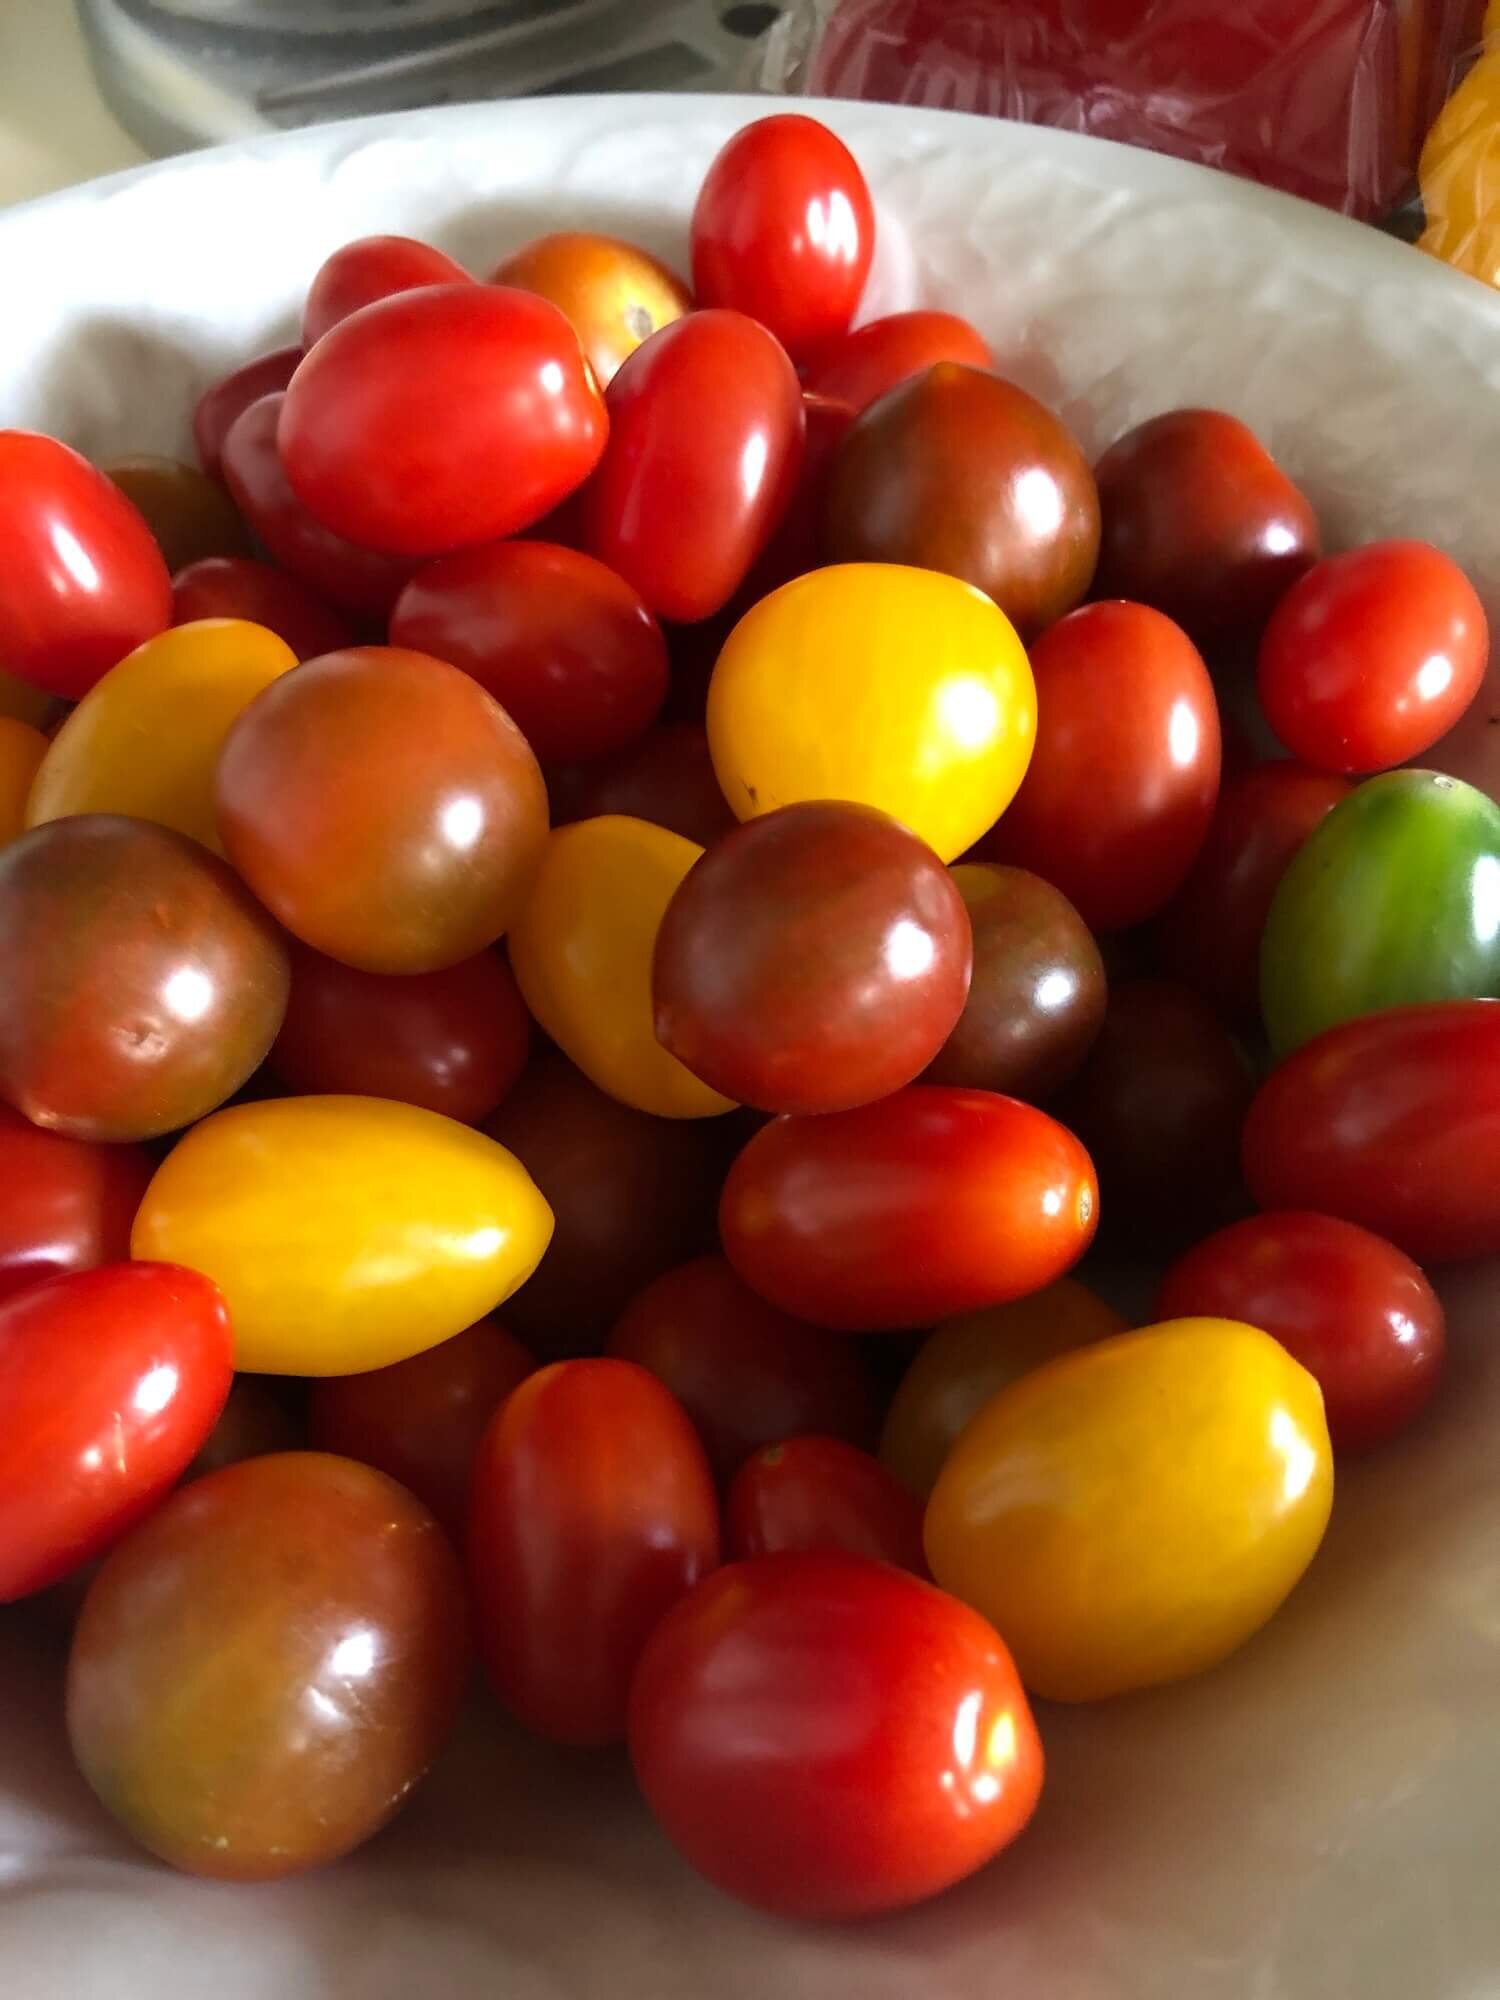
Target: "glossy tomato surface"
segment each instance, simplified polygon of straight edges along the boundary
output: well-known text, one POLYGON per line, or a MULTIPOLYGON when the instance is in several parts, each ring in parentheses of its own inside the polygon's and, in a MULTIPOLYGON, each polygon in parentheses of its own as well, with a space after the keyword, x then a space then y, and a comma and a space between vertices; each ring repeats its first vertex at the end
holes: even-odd
POLYGON ((308 290, 302 321, 303 350, 310 349, 330 328, 376 300, 424 286, 472 283, 471 274, 444 252, 418 239, 390 234, 361 237, 339 247, 321 264, 308 290))
POLYGON ((618 815, 645 820, 706 848, 738 824, 715 774, 706 732, 700 723, 679 721, 660 724, 619 754, 583 771, 567 812, 557 814, 559 821, 618 815))
POLYGON ((637 1780, 668 1837, 704 1876, 745 1901, 790 1917, 848 1919, 903 1907, 934 1894, 987 1863, 1023 1829, 1037 1804, 1043 1777, 1043 1750, 1008 1650, 991 1626, 956 1600, 889 1565, 843 1555, 787 1554, 731 1565, 701 1585, 662 1622, 647 1647, 632 1691, 629 1742, 637 1780))
POLYGON ((16 838, 26 827, 26 808, 36 773, 49 748, 49 739, 37 728, 16 718, 0 715, 0 847, 16 838))
POLYGON ((41 1129, 7 1105, 0 1105, 0 1187, 6 1192, 0 1206, 0 1299, 40 1279, 128 1259, 131 1225, 153 1169, 148 1154, 136 1146, 90 1143, 41 1129))
POLYGON ((223 476, 222 458, 225 440, 232 425, 246 408, 265 397, 285 390, 303 355, 299 346, 287 346, 260 355, 211 384, 194 405, 192 424, 195 445, 204 471, 217 479, 223 476))
POLYGON ((548 299, 564 313, 577 334, 600 387, 605 390, 623 363, 647 338, 691 309, 692 297, 674 273, 639 246, 611 236, 587 231, 570 230, 550 233, 529 242, 502 261, 491 274, 490 282, 536 293, 548 299))
POLYGON ((170 573, 203 558, 250 556, 251 544, 248 529, 221 484, 200 469, 166 457, 140 455, 109 461, 101 468, 137 509, 156 542, 170 573))
POLYGON ((841 1553, 889 1563, 918 1575, 927 1574, 922 1541, 922 1507, 919 1499, 874 1457, 838 1437, 798 1435, 759 1449, 740 1467, 725 1503, 725 1555, 729 1561, 782 1553, 841 1553))
POLYGON ((0 1390, 6 1411, 7 1443, 0 1464, 0 1603, 43 1589, 102 1551, 151 1509, 179 1477, 210 1434, 229 1394, 233 1335, 224 1301, 213 1283, 193 1271, 155 1263, 116 1263, 44 1279, 0 1301, 0 1390))
POLYGON ((993 357, 982 335, 969 322, 949 311, 914 310, 890 314, 867 322, 824 349, 817 360, 804 371, 804 390, 856 416, 882 395, 942 360, 987 370, 993 366, 993 357))
POLYGON ((394 1481, 346 1459, 294 1451, 251 1459, 190 1483, 112 1555, 92 1587, 76 1629, 67 1674, 67 1727, 80 1770, 107 1810, 149 1851, 188 1873, 231 1880, 263 1880, 321 1865, 359 1845, 393 1816, 445 1743, 468 1683, 469 1655, 461 1568, 432 1515, 394 1481))
POLYGON ((173 625, 215 618, 243 619, 265 627, 283 639, 301 661, 353 643, 356 634, 350 622, 291 574, 249 557, 212 557, 188 565, 173 576, 173 625))

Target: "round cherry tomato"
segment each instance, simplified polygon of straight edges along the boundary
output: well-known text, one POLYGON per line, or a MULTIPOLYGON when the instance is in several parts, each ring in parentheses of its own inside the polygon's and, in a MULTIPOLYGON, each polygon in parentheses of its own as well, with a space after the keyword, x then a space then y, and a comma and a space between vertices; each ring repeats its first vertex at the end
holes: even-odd
POLYGON ((790 1317, 744 1286, 721 1255, 704 1256, 661 1275, 633 1300, 609 1336, 608 1353, 651 1370, 679 1398, 701 1437, 717 1480, 726 1485, 753 1451, 797 1435, 821 1433, 861 1446, 872 1442, 878 1425, 874 1380, 855 1343, 790 1317))
POLYGON ((217 479, 223 476, 222 460, 225 441, 233 424, 246 409, 265 397, 285 390, 302 358, 302 348, 289 346, 264 353, 210 385, 201 395, 193 410, 192 425, 195 446, 204 472, 217 479))
POLYGON ((1417 1002, 1487 997, 1500 993, 1500 807, 1477 789, 1444 775, 1404 769, 1361 783, 1314 831, 1286 870, 1267 916, 1261 954, 1261 1009, 1272 1050, 1281 1055, 1343 1020, 1417 1002))
POLYGON ((1285 761, 1257 765, 1232 778, 1227 773, 1205 840, 1182 885, 1159 919, 1155 938, 1165 970, 1198 990, 1233 1020, 1252 1020, 1258 1016, 1261 942, 1273 898, 1290 861, 1318 825, 1350 792, 1347 780, 1285 761))
POLYGON ((80 1770, 103 1804, 141 1845, 185 1872, 228 1880, 268 1880, 331 1861, 360 1844, 390 1819, 443 1747, 466 1691, 470 1664, 462 1574, 453 1551, 429 1512, 392 1480, 351 1460, 292 1451, 248 1460, 190 1483, 111 1556, 90 1591, 74 1634, 67 1679, 67 1729, 80 1770))
POLYGON ((1285 597, 1263 636, 1257 672, 1260 702, 1270 726, 1294 756, 1313 766, 1338 772, 1371 772, 1407 761, 1438 741, 1467 709, 1483 682, 1488 656, 1488 627, 1481 602, 1465 575, 1448 557, 1424 542, 1390 540, 1326 559, 1309 572, 1285 597))
POLYGON ((474 283, 471 274, 446 253, 422 241, 399 235, 373 235, 352 240, 334 251, 320 267, 309 288, 302 317, 302 347, 308 351, 333 326, 374 301, 424 286, 474 283))
POLYGON ((77 1139, 120 1141, 157 1136, 190 1124, 230 1097, 262 1063, 283 1017, 289 981, 287 954, 279 934, 225 865, 185 837, 137 819, 93 814, 50 822, 0 849, 0 956, 8 969, 0 988, 0 1095, 38 1125, 77 1139))
POLYGON ((303 1441, 304 1428, 297 1413, 278 1397, 267 1384, 254 1376, 234 1375, 225 1406, 208 1437, 188 1467, 184 1478, 195 1479, 250 1458, 298 1448, 303 1441))
POLYGON ((399 648, 370 646, 325 655, 268 687, 229 731, 217 769, 216 804, 220 836, 234 866, 287 929, 306 944, 365 972, 418 973, 451 967, 495 941, 511 922, 545 851, 548 800, 535 757, 506 713, 468 676, 430 656, 399 648))
POLYGON ((485 1320, 430 1349, 383 1369, 321 1380, 314 1385, 309 1404, 311 1443, 320 1450, 337 1453, 373 1466, 400 1482, 429 1508, 458 1546, 466 1532, 472 1478, 480 1442, 497 1407, 538 1365, 520 1342, 493 1320, 485 1320))
POLYGON ((16 838, 27 826, 26 806, 36 774, 49 748, 49 740, 40 730, 13 718, 0 716, 0 847, 16 838))
POLYGON ((122 1261, 129 1257, 131 1225, 153 1170, 147 1153, 134 1146, 90 1143, 45 1131, 7 1106, 0 1103, 0 1186, 6 1191, 0 1206, 0 1299, 43 1278, 122 1261))
POLYGON ((1092 930, 1126 929, 1156 914, 1179 889, 1206 836, 1217 798, 1222 754, 1217 704, 1204 661, 1179 627, 1145 606, 1114 602, 1089 605, 1050 629, 1032 649, 1038 708, 1036 747, 1018 794, 979 851, 980 858, 1006 861, 1040 874, 1068 896, 1092 930))
POLYGON ((512 974, 500 955, 486 951, 437 972, 395 976, 362 972, 303 947, 294 947, 288 1009, 269 1058, 273 1072, 297 1094, 354 1094, 410 1103, 472 1125, 488 1117, 515 1083, 527 1061, 530 1019, 512 974))
POLYGON ((566 818, 576 820, 612 815, 636 818, 664 828, 706 848, 738 824, 715 775, 705 728, 693 722, 661 724, 604 764, 587 769, 566 818))
POLYGON ((298 662, 290 646, 266 628, 237 619, 213 619, 166 630, 143 644, 102 677, 63 721, 34 780, 26 814, 30 827, 80 813, 117 813, 169 827, 220 853, 214 803, 215 772, 228 731, 253 698, 298 662))
POLYGON ((818 1325, 874 1331, 921 1327, 945 1316, 1032 1292, 1062 1274, 1086 1250, 1097 1225, 1098 1191, 1089 1157, 1073 1135, 1039 1110, 987 1092, 914 1085, 875 1104, 814 1118, 780 1118, 752 1138, 730 1170, 721 1201, 720 1226, 726 1253, 742 1279, 777 1305, 818 1325))
POLYGON ((844 436, 831 466, 825 514, 825 546, 834 562, 878 561, 911 564, 959 577, 987 593, 1028 639, 1073 609, 1085 595, 1094 571, 1099 542, 1099 505, 1091 470, 1078 444, 1058 419, 1026 392, 985 370, 944 361, 898 386, 869 407, 844 436))
POLYGON ((483 1436, 474 1472, 467 1549, 482 1660, 498 1696, 529 1728, 557 1742, 600 1745, 624 1738, 629 1687, 642 1649, 660 1619, 719 1559, 718 1503, 706 1458, 684 1410, 654 1376, 628 1362, 605 1358, 560 1361, 528 1377, 503 1403, 483 1436))
POLYGON ((362 1097, 318 1096, 249 1103, 218 1112, 181 1139, 153 1177, 132 1230, 132 1255, 181 1262, 218 1282, 233 1315, 237 1366, 248 1371, 315 1376, 360 1372, 388 1365, 452 1337, 495 1309, 536 1267, 551 1235, 551 1211, 520 1163, 500 1146, 469 1128, 416 1107, 362 1097))
POLYGON ((586 760, 618 751, 650 727, 669 685, 666 645, 655 619, 632 586, 594 558, 561 546, 530 540, 493 544, 441 558, 419 570, 396 604, 389 629, 392 643, 437 655, 476 679, 507 710, 542 763, 586 760))
POLYGON ((737 1101, 784 1113, 841 1110, 886 1096, 918 1075, 956 1024, 969 986, 971 943, 967 911, 954 881, 930 849, 887 814, 862 806, 826 800, 795 805, 747 822, 695 863, 669 904, 656 939, 653 976, 656 1037, 695 1075, 737 1101))
POLYGON ((953 1445, 973 1417, 1000 1391, 1055 1356, 1126 1330, 1126 1321, 1086 1286, 1068 1277, 1027 1296, 947 1321, 925 1340, 905 1373, 887 1414, 879 1445, 883 1465, 923 1498, 930 1492, 953 1445))
POLYGON ((1361 1450, 1383 1441, 1407 1426, 1427 1403, 1444 1359, 1444 1313, 1419 1267, 1392 1245, 1354 1225, 1311 1212, 1258 1215, 1216 1233, 1178 1259, 1161 1282, 1155 1310, 1161 1319, 1204 1315, 1244 1320, 1271 1335, 1314 1376, 1323 1395, 1330 1437, 1337 1450, 1361 1450))
POLYGON ((980 1868, 1022 1831, 1035 1808, 1044 1775, 1042 1747, 1010 1655, 994 1630, 967 1607, 893 1566, 844 1555, 788 1554, 732 1565, 701 1584, 663 1620, 645 1650, 632 1691, 628 1740, 637 1780, 666 1834, 701 1874, 746 1902, 786 1915, 811 1918, 862 1917, 916 1903, 980 1868))
POLYGON ((422 287, 378 300, 330 330, 306 356, 288 388, 277 428, 277 444, 291 488, 319 521, 356 544, 399 556, 424 557, 504 537, 539 520, 583 482, 598 462, 609 429, 604 407, 575 333, 555 305, 528 292, 466 282, 422 287))
POLYGON ((489 282, 540 294, 560 309, 574 328, 601 389, 606 389, 624 361, 657 329, 682 317, 693 305, 687 289, 670 270, 638 246, 607 235, 582 231, 560 231, 536 238, 508 256, 492 273, 489 282))
POLYGON ((924 1074, 927 1081, 996 1091, 1033 1100, 1063 1087, 1076 1072, 1103 1024, 1107 993, 1104 963, 1095 941, 1071 903, 1050 884, 1024 870, 992 865, 960 865, 952 871, 953 881, 969 910, 973 947, 973 969, 968 995, 958 1022, 924 1074))
POLYGON ((251 540, 244 523, 222 486, 198 468, 164 457, 142 455, 109 462, 101 468, 138 510, 157 543, 170 573, 200 559, 250 556, 251 540))
POLYGON ((918 1575, 927 1574, 922 1541, 922 1507, 917 1498, 870 1454, 834 1436, 800 1435, 763 1447, 744 1462, 731 1485, 725 1504, 726 1558, 733 1560, 792 1552, 835 1552, 887 1562, 918 1575))
POLYGON ((873 254, 875 219, 869 191, 857 162, 842 141, 824 125, 804 115, 783 113, 747 125, 721 147, 701 184, 691 219, 692 284, 700 305, 733 307, 766 325, 796 361, 807 360, 847 331, 861 297, 873 254))
POLYGON ((40 1590, 100 1553, 153 1507, 177 1480, 212 1431, 230 1390, 233 1338, 224 1302, 214 1285, 194 1271, 153 1263, 119 1263, 44 1279, 0 1301, 0 1391, 6 1414, 6 1447, 0 1458, 0 1603, 40 1590))
POLYGON ((1320 1544, 1330 1511, 1333 1481, 1329 1440, 1318 1383, 1273 1338, 1253 1327, 1222 1319, 1185 1319, 1088 1345, 1022 1377, 990 1401, 966 1427, 945 1463, 927 1507, 924 1545, 935 1579, 1006 1630, 1024 1685, 1035 1694, 1060 1701, 1094 1700, 1185 1677, 1224 1660, 1267 1621, 1300 1578, 1320 1544))
POLYGON ((657 1041, 653 1025, 651 974, 656 940, 667 906, 702 850, 664 829, 623 817, 605 817, 562 827, 551 835, 529 898, 513 926, 509 942, 512 965, 527 1005, 539 1025, 598 1087, 640 1110, 671 1118, 710 1117, 730 1108, 731 1102, 697 1078, 657 1041))
POLYGON ((1036 728, 1036 692, 1024 650, 1011 624, 983 594, 953 578, 895 565, 847 565, 813 572, 780 588, 740 620, 720 655, 709 688, 707 728, 714 765, 730 805, 742 820, 803 800, 837 798, 874 806, 900 820, 948 862, 969 848, 1011 802, 1031 757, 1036 728))
POLYGON ((1096 595, 1136 600, 1169 615, 1202 647, 1260 631, 1279 600, 1319 557, 1321 536, 1313 508, 1248 427, 1223 411, 1184 408, 1152 418, 1123 435, 1103 456, 1095 469, 1103 521, 1096 595))
POLYGON ((603 1093, 561 1056, 546 1050, 538 1054, 484 1129, 519 1158, 554 1211, 556 1231, 538 1270, 507 1307, 507 1322, 542 1358, 556 1359, 600 1349, 618 1314, 643 1286, 713 1241, 715 1210, 723 1170, 718 1129, 697 1121, 651 1117, 603 1093))
POLYGON ((616 375, 606 396, 611 434, 597 473, 583 495, 584 538, 590 551, 631 583, 656 615, 687 623, 720 610, 745 579, 791 499, 804 447, 804 419, 800 387, 789 359, 765 328, 738 312, 692 312, 653 335, 616 375))
POLYGON ((16 430, 0 430, 0 654, 7 669, 48 692, 75 700, 124 655, 170 623, 171 591, 167 568, 145 521, 116 485, 81 456, 53 438, 16 430))
POLYGON ((1272 1071, 1250 1107, 1243 1130, 1243 1167, 1250 1192, 1263 1209, 1311 1209, 1362 1225, 1424 1264, 1500 1254, 1500 1002, 1469 1000, 1402 1008, 1345 1022, 1304 1045, 1272 1071))
POLYGON ((354 627, 294 577, 269 565, 244 557, 213 557, 188 565, 173 577, 173 624, 180 625, 211 618, 232 618, 250 621, 273 631, 289 645, 300 661, 354 643, 354 627))
POLYGON ((952 362, 983 370, 993 368, 993 357, 985 340, 968 321, 944 311, 917 310, 895 313, 868 322, 827 347, 804 373, 804 391, 857 415, 890 390, 940 362, 952 362))

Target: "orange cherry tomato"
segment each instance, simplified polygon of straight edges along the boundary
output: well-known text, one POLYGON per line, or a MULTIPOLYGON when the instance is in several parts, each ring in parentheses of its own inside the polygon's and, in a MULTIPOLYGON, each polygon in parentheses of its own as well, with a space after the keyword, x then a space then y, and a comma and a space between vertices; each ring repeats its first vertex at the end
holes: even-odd
POLYGON ((608 235, 584 231, 561 231, 539 237, 511 254, 492 271, 490 282, 536 293, 560 308, 574 326, 601 389, 606 388, 623 362, 655 331, 688 313, 693 303, 687 288, 665 265, 636 245, 608 235))

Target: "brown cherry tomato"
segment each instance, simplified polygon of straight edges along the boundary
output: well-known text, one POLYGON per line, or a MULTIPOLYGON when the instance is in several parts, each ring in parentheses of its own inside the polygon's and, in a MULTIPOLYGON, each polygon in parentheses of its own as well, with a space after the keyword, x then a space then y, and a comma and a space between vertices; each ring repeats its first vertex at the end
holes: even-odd
POLYGON ((606 389, 623 363, 652 333, 683 316, 693 305, 687 287, 664 265, 640 247, 614 237, 587 231, 559 231, 532 240, 503 260, 490 275, 490 282, 537 293, 559 307, 575 329, 601 389, 606 389))
POLYGON ((423 241, 399 235, 370 235, 344 244, 326 259, 314 277, 305 302, 302 325, 303 349, 308 350, 333 326, 373 301, 426 285, 473 283, 472 275, 447 254, 423 241))
POLYGON ((874 1457, 837 1437, 802 1435, 760 1449, 742 1465, 727 1495, 725 1510, 725 1559, 732 1560, 783 1553, 834 1552, 886 1561, 923 1577, 928 1573, 922 1546, 922 1506, 918 1498, 874 1457))
POLYGON ((242 519, 221 485, 197 468, 165 457, 142 455, 109 462, 101 469, 135 506, 153 534, 170 572, 209 557, 249 556, 252 542, 242 519))
POLYGON ((148 1153, 134 1146, 91 1143, 43 1130, 8 1105, 0 1106, 0 1299, 41 1279, 129 1259, 131 1226, 154 1167, 148 1153))
POLYGON ((945 311, 915 310, 891 314, 865 323, 825 349, 804 372, 804 392, 842 406, 854 417, 884 394, 939 362, 951 362, 983 370, 993 369, 993 355, 981 334, 966 320, 945 311))
POLYGON ((221 478, 223 449, 228 432, 241 413, 262 398, 285 390, 302 357, 303 350, 296 346, 287 346, 261 355, 213 383, 203 392, 195 406, 192 419, 193 438, 203 470, 211 477, 221 478))
POLYGON ((173 625, 178 625, 209 618, 230 617, 258 624, 278 634, 302 661, 353 643, 356 633, 348 620, 290 574, 249 557, 221 556, 190 563, 173 577, 173 625))
POLYGON ((703 726, 692 721, 661 724, 614 757, 579 773, 569 812, 557 815, 559 822, 614 814, 637 818, 666 828, 707 849, 739 824, 718 783, 703 726))

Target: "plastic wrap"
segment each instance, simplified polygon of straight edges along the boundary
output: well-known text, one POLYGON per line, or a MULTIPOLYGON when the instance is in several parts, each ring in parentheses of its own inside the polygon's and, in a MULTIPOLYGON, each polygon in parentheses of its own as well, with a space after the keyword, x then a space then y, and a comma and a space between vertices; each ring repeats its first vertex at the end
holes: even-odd
POLYGON ((1427 135, 1418 166, 1424 226, 1419 246, 1441 259, 1493 285, 1500 285, 1500 0, 1492 0, 1483 23, 1484 38, 1427 135))

